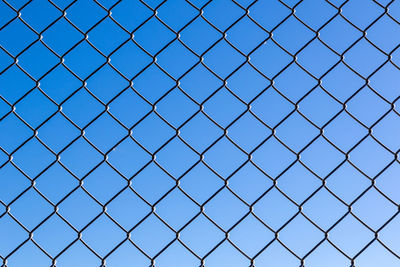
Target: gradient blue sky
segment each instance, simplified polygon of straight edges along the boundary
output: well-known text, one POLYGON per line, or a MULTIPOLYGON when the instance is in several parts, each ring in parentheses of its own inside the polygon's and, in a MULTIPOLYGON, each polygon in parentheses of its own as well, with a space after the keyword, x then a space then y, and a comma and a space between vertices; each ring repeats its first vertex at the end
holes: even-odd
POLYGON ((351 259, 358 267, 399 266, 400 245, 399 188, 400 167, 398 159, 400 126, 398 103, 400 78, 400 1, 340 0, 281 0, 239 1, 217 0, 209 2, 200 0, 136 1, 125 0, 33 1, 11 0, 0 4, 0 259, 7 258, 7 267, 50 267, 54 257, 59 267, 98 267, 105 256, 106 267, 149 266, 155 256, 155 266, 179 267, 200 266, 203 257, 205 266, 249 266, 252 258, 255 266, 293 267, 301 265, 302 258, 306 267, 351 266, 351 259))

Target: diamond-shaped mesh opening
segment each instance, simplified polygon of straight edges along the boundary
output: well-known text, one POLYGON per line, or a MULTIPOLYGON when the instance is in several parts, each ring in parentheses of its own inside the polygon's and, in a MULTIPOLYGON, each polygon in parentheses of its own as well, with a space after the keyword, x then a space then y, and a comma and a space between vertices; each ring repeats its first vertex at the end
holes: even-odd
POLYGON ((2 45, 9 53, 15 55, 25 52, 26 48, 37 41, 37 35, 25 24, 21 20, 13 18, 8 21, 2 25, 2 30, 0 35, 3 41, 5 40, 2 45), (19 32, 21 34, 16 35, 15 32, 19 32), (8 27, 4 27, 5 24, 8 27))
POLYGON ((57 215, 53 215, 48 219, 35 231, 34 238, 37 243, 51 255, 55 256, 59 254, 59 251, 63 250, 73 243, 77 237, 76 232, 64 221, 57 215))
POLYGON ((167 247, 168 247, 169 243, 175 239, 174 232, 164 223, 154 215, 150 215, 139 225, 132 231, 132 241, 140 247, 147 254, 153 257, 160 251, 167 247))
POLYGON ((116 224, 105 215, 100 215, 102 216, 96 218, 96 220, 85 229, 82 234, 82 240, 95 251, 95 252, 104 257, 126 238, 126 235, 123 230, 119 228, 116 224), (100 242, 96 237, 101 233, 104 238, 100 242))
POLYGON ((300 65, 306 69, 310 73, 315 77, 320 77, 324 74, 338 62, 340 58, 326 46, 318 40, 314 40, 306 46, 298 55, 299 59, 298 61, 300 65))
POLYGON ((353 257, 369 245, 370 241, 372 241, 374 237, 373 232, 366 227, 359 221, 349 214, 344 218, 330 231, 329 238, 332 243, 341 250, 342 250, 344 254, 350 257, 353 257))
POLYGON ((400 263, 399 177, 400 173, 400 0, 273 0, 269 1, 237 0, 169 0, 11 1, 5 0, 0 3, 0 263, 3 267, 37 266, 67 267, 122 266, 254 266, 317 267, 324 266, 397 267, 400 263))
POLYGON ((204 215, 200 215, 193 220, 182 232, 181 239, 183 243, 187 245, 190 249, 198 255, 204 256, 222 241, 224 240, 224 236, 223 232, 208 219, 204 215), (204 234, 198 234, 202 232, 204 234))
POLYGON ((305 217, 301 215, 297 215, 294 219, 289 222, 289 224, 285 226, 285 228, 280 231, 280 235, 279 239, 289 247, 297 256, 304 257, 304 255, 315 247, 322 241, 324 237, 323 232, 313 225, 310 220, 305 217), (301 229, 301 231, 298 230, 301 229))

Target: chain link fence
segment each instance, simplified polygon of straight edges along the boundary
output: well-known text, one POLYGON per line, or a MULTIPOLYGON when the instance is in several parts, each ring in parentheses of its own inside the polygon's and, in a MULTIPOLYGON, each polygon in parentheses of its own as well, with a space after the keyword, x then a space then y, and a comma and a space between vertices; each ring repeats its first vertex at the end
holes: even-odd
POLYGON ((399 187, 400 111, 396 105, 400 96, 400 1, 376 0, 235 0, 180 0, 158 1, 100 0, 64 1, 54 0, 2 1, 0 5, 0 256, 3 266, 257 266, 400 266, 399 187))

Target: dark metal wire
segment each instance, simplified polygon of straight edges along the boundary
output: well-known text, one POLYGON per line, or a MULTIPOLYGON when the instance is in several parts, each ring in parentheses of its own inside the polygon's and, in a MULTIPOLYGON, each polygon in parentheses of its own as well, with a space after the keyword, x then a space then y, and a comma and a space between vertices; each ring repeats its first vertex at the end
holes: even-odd
POLYGON ((291 7, 282 0, 278 2, 290 12, 272 29, 268 30, 252 17, 250 10, 257 0, 246 6, 241 5, 239 1, 231 0, 242 11, 242 15, 224 30, 220 29, 204 16, 204 9, 213 1, 209 1, 200 8, 188 0, 184 0, 197 11, 196 15, 177 32, 158 16, 157 10, 168 1, 163 1, 153 8, 143 0, 139 2, 153 13, 131 32, 120 24, 112 15, 112 10, 124 0, 117 1, 108 9, 97 0, 93 0, 106 14, 85 32, 67 17, 67 11, 79 1, 73 1, 64 8, 60 8, 54 1, 47 1, 60 12, 60 16, 39 32, 23 19, 21 13, 33 0, 28 1, 18 9, 13 7, 12 1, 1 0, 16 14, 12 19, 0 26, 0 31, 15 21, 20 21, 38 37, 17 54, 12 54, 0 44, 0 49, 13 59, 12 63, 0 72, 0 76, 14 65, 34 82, 34 86, 12 104, 0 94, 0 99, 9 105, 10 110, 0 118, 0 122, 9 116, 14 115, 27 127, 31 130, 31 136, 10 152, 0 147, 1 151, 9 157, 0 167, 11 164, 31 182, 31 186, 27 188, 8 203, 0 202, 7 209, 0 217, 8 215, 23 229, 28 233, 29 237, 18 245, 7 255, 0 255, 2 266, 7 266, 7 260, 25 244, 30 241, 52 261, 52 266, 56 266, 58 258, 79 241, 101 261, 101 266, 106 266, 106 261, 124 242, 129 242, 147 257, 152 266, 156 266, 156 260, 173 242, 178 242, 199 260, 200 266, 205 266, 205 261, 223 242, 228 242, 249 261, 249 266, 255 266, 255 260, 274 242, 278 242, 291 254, 299 260, 300 266, 305 266, 305 259, 324 242, 328 242, 351 262, 351 266, 355 266, 355 261, 373 242, 377 241, 399 260, 400 255, 379 239, 379 232, 399 214, 399 210, 377 230, 372 229, 369 225, 352 212, 352 207, 369 189, 373 188, 394 205, 399 205, 375 185, 375 179, 394 163, 400 163, 398 157, 399 150, 393 151, 373 135, 373 128, 391 112, 400 115, 395 109, 395 103, 400 97, 390 101, 374 89, 369 82, 370 78, 389 61, 396 69, 400 69, 392 60, 392 55, 400 45, 399 43, 391 52, 386 52, 368 38, 367 31, 384 16, 391 18, 395 23, 400 24, 388 11, 394 0, 384 5, 377 1, 372 1, 380 7, 381 14, 364 29, 361 29, 342 13, 342 8, 351 0, 346 0, 339 6, 324 0, 337 11, 318 29, 314 29, 296 15, 296 9, 304 0, 291 7), (349 214, 373 233, 374 237, 354 256, 349 255, 335 244, 329 237, 330 232, 349 214), (250 214, 274 234, 274 238, 253 256, 248 255, 230 239, 230 232, 234 229, 250 214), (280 239, 279 233, 300 214, 323 234, 324 238, 303 256, 298 255, 280 239), (322 189, 329 191, 335 198, 348 208, 347 212, 329 228, 325 230, 305 214, 302 209, 305 204, 322 189), (131 233, 151 215, 156 217, 177 236, 153 256, 148 255, 142 248, 131 239, 131 233), (225 234, 224 238, 203 256, 198 255, 180 237, 180 233, 199 216, 204 216, 216 227, 225 234), (100 255, 82 239, 82 233, 100 217, 106 215, 116 226, 126 233, 126 238, 119 243, 104 256, 100 255), (351 203, 347 203, 326 186, 326 181, 345 163, 349 164, 370 180, 371 184, 357 197, 351 203), (277 190, 288 200, 299 210, 277 230, 273 229, 253 211, 254 206, 273 189, 277 190), (53 257, 34 240, 34 232, 55 214, 76 233, 75 239, 53 257), (34 190, 46 201, 55 210, 31 230, 27 228, 12 214, 10 206, 30 189, 34 190), (221 190, 228 190, 247 207, 248 211, 227 230, 222 227, 205 213, 205 207, 221 190), (58 207, 78 189, 82 190, 103 209, 80 231, 58 212, 58 207), (279 178, 283 175, 295 164, 300 164, 321 181, 321 185, 302 202, 298 203, 280 189, 278 184, 279 178), (155 164, 175 182, 174 186, 152 205, 132 187, 132 180, 151 164, 155 164), (129 190, 147 204, 151 209, 138 223, 129 229, 125 228, 107 212, 107 205, 116 199, 124 190, 129 190), (349 154, 367 138, 371 138, 393 156, 393 160, 376 175, 371 178, 350 159, 349 154), (84 180, 102 164, 106 164, 126 180, 126 185, 106 203, 102 203, 84 187, 84 180), (169 225, 156 211, 156 206, 166 198, 174 190, 179 190, 197 206, 197 213, 178 230, 169 225), (180 180, 199 164, 203 164, 222 181, 223 185, 203 203, 199 203, 181 187, 180 180), (59 164, 78 181, 78 185, 55 204, 35 187, 35 181, 55 164, 59 164), (248 203, 230 187, 229 180, 247 164, 251 164, 271 181, 272 185, 253 202, 248 203), (252 156, 261 146, 271 139, 275 139, 296 157, 277 177, 272 177, 253 161, 252 156), (321 137, 343 155, 343 160, 325 176, 320 176, 302 161, 301 154, 321 137), (204 161, 204 155, 219 141, 224 138, 246 155, 247 159, 228 176, 224 177, 204 161), (130 177, 125 175, 108 161, 108 154, 125 140, 132 140, 152 158, 130 177), (344 151, 324 134, 324 129, 341 114, 346 114, 356 121, 367 130, 367 134, 348 150, 344 151), (177 138, 198 156, 198 160, 180 176, 176 177, 167 171, 156 159, 156 155, 172 141, 177 138), (13 160, 13 155, 32 139, 35 139, 55 156, 53 162, 34 177, 28 176, 13 160), (83 139, 104 158, 83 177, 79 177, 60 161, 61 154, 72 146, 76 141, 83 139), (276 128, 283 124, 294 113, 298 114, 318 130, 319 134, 297 152, 295 151, 276 135, 276 128), (259 122, 270 130, 271 134, 249 152, 244 149, 229 136, 228 131, 244 114, 251 114, 259 122), (322 126, 317 125, 299 110, 300 103, 318 87, 343 107, 322 126), (330 93, 324 86, 321 80, 339 64, 343 64, 365 82, 344 103, 330 93), (369 127, 347 110, 347 103, 363 90, 368 89, 391 107, 369 127), (15 112, 16 105, 34 90, 38 90, 59 109, 36 127, 32 126, 15 112), (150 151, 132 136, 133 129, 153 113, 176 133, 154 151, 150 151), (41 128, 52 118, 60 114, 81 132, 78 136, 58 152, 54 151, 37 135, 41 128), (222 134, 202 151, 198 151, 180 135, 180 130, 198 114, 202 114, 221 130, 222 134), (128 127, 108 110, 111 103, 129 89, 151 106, 151 110, 132 126, 128 127), (109 114, 126 132, 125 136, 105 152, 100 149, 85 136, 85 130, 104 114, 109 114), (156 110, 156 105, 176 88, 197 106, 198 110, 176 128, 156 110), (279 76, 291 65, 296 65, 316 81, 315 86, 295 102, 279 90, 274 84, 275 79, 279 76), (202 66, 220 80, 222 85, 200 103, 194 99, 180 86, 180 81, 197 66, 202 66), (152 104, 134 88, 133 81, 147 69, 154 65, 176 83, 152 104), (388 58, 369 75, 365 77, 345 61, 345 54, 361 40, 365 40, 388 58), (274 126, 270 126, 252 111, 252 105, 263 93, 273 90, 292 105, 292 110, 274 126), (86 81, 105 66, 109 66, 129 84, 109 101, 104 102, 86 87, 86 81), (226 90, 247 108, 225 127, 204 111, 204 105, 221 90, 226 90), (63 112, 62 106, 76 94, 83 90, 105 108, 85 126, 81 128, 63 112), (228 85, 227 80, 241 69, 244 65, 249 65, 270 84, 248 102, 239 97, 228 85), (328 70, 319 77, 315 76, 297 61, 298 55, 316 39, 339 58, 328 70), (41 81, 59 66, 62 66, 82 84, 59 104, 41 89, 41 81), (272 77, 268 77, 251 62, 251 56, 267 41, 272 42, 291 57, 291 61, 272 77), (132 77, 126 77, 111 61, 111 56, 130 41, 134 43, 153 60, 132 77), (342 52, 338 52, 320 38, 320 31, 337 17, 342 18, 362 35, 342 52), (243 57, 243 62, 225 77, 221 77, 209 66, 204 63, 203 58, 222 40, 243 57), (183 45, 198 60, 178 78, 172 76, 157 61, 157 57, 176 41, 183 45), (228 31, 244 18, 249 19, 267 34, 267 38, 263 40, 248 53, 242 51, 227 39, 228 31), (58 63, 51 67, 40 78, 35 78, 19 64, 18 58, 38 42, 43 45, 58 59, 58 63), (64 63, 64 58, 82 43, 86 43, 103 57, 103 63, 86 77, 80 77, 64 63), (286 21, 293 17, 315 35, 294 54, 274 39, 274 33, 286 21), (155 19, 176 36, 153 55, 134 39, 135 33, 151 19, 155 19), (70 25, 82 35, 81 39, 63 54, 59 54, 44 42, 41 35, 62 19, 66 20, 70 25), (112 20, 127 36, 126 40, 108 54, 104 54, 88 39, 88 34, 106 19, 112 20), (180 34, 199 17, 220 34, 219 38, 202 53, 197 53, 180 38, 180 34))

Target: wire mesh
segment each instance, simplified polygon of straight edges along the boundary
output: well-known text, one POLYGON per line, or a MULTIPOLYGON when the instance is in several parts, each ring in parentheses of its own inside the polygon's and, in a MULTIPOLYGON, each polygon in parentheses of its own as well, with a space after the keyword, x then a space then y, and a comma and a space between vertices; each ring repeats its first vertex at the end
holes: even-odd
POLYGON ((0 11, 0 151, 0 213, 0 257, 4 266, 330 266, 399 266, 400 244, 397 238, 399 226, 399 154, 400 113, 396 106, 399 96, 400 1, 325 0, 225 1, 172 0, 168 1, 55 1, 2 1, 0 11))

